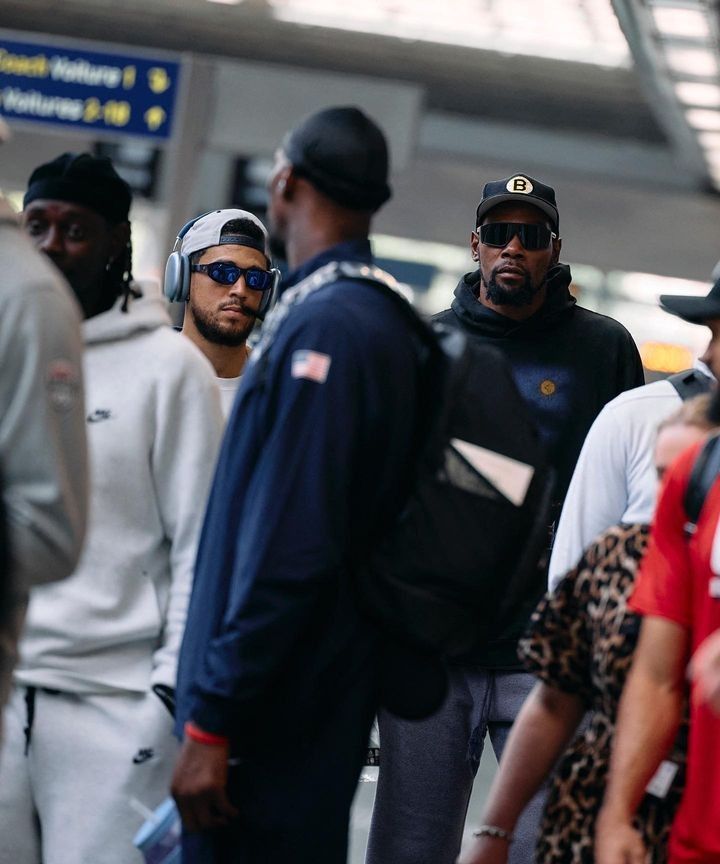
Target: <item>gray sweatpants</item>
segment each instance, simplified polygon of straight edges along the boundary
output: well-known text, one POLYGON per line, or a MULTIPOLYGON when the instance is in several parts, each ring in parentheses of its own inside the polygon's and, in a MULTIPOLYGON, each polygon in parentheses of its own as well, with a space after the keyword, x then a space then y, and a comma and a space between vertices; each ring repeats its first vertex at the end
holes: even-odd
POLYGON ((33 716, 28 717, 27 688, 15 686, 6 709, 5 737, 0 750, 0 864, 142 864, 144 858, 131 842, 143 819, 129 804, 133 797, 152 810, 167 796, 178 745, 172 734, 172 718, 155 694, 118 693, 113 695, 60 693, 35 690, 33 716), (33 721, 26 755, 26 727, 33 721))
MULTIPOLYGON (((513 722, 524 700, 537 680, 525 672, 501 672, 470 667, 453 667, 450 671, 450 684, 447 698, 438 712, 423 721, 405 721, 383 711, 379 716, 380 746, 380 771, 366 859, 366 864, 453 864, 460 849, 470 795, 487 733, 499 760, 513 722)), ((518 824, 510 851, 509 864, 531 864, 546 792, 543 788, 531 801, 518 824)), ((478 821, 481 814, 472 814, 478 821)))

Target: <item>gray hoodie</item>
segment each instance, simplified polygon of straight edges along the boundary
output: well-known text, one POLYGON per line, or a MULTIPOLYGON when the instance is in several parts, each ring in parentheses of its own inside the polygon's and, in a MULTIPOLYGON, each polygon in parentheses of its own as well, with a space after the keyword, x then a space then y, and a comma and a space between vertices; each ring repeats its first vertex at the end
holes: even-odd
POLYGON ((17 219, 7 202, 0 198, 0 451, 0 466, 11 556, 11 576, 15 591, 23 595, 30 586, 64 578, 72 572, 80 553, 86 519, 87 469, 81 359, 80 310, 60 274, 33 246, 19 228, 17 219))
POLYGON ((91 494, 87 541, 78 566, 70 578, 56 585, 41 586, 32 592, 16 678, 21 683, 83 693, 118 691, 144 692, 153 684, 174 685, 176 657, 184 626, 197 542, 222 429, 219 394, 211 365, 193 345, 173 332, 164 300, 155 286, 143 286, 143 296, 130 300, 128 313, 122 312, 120 298, 110 310, 84 321, 86 406, 91 473, 91 494))

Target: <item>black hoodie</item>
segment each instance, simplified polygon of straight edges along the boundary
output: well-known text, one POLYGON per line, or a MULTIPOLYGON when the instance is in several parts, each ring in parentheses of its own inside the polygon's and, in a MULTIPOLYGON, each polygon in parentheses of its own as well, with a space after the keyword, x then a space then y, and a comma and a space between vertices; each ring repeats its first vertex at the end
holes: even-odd
MULTIPOLYGON (((569 291, 571 276, 569 266, 560 264, 551 269, 548 276, 547 298, 540 310, 526 320, 518 322, 494 311, 478 301, 479 271, 467 274, 459 281, 451 308, 435 315, 433 319, 461 329, 471 337, 496 346, 509 361, 515 380, 535 419, 557 477, 554 498, 554 519, 558 516, 582 445, 590 426, 603 406, 620 393, 644 383, 642 364, 637 348, 629 332, 618 321, 578 306, 569 291)), ((513 631, 496 660, 483 665, 516 666, 515 642, 527 622, 524 618, 513 631)), ((532 610, 545 585, 538 585, 538 596, 529 599, 528 611, 532 610)))

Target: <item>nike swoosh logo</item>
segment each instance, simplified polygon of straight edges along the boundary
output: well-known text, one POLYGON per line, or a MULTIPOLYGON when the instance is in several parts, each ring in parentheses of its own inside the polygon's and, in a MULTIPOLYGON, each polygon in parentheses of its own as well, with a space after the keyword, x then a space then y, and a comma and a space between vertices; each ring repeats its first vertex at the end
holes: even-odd
POLYGON ((87 416, 87 422, 92 423, 96 423, 113 418, 112 417, 111 411, 106 409, 97 409, 91 414, 87 416))
POLYGON ((154 754, 153 749, 149 748, 144 748, 139 750, 137 754, 133 758, 133 764, 141 764, 153 758, 154 754))

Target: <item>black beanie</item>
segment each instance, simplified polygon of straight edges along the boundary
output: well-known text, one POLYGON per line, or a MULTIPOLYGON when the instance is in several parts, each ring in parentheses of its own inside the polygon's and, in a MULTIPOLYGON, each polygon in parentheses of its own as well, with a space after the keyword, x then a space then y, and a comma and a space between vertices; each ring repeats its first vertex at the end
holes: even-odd
POLYGON ((95 211, 113 224, 127 221, 132 197, 129 185, 119 176, 108 158, 94 156, 88 153, 65 153, 51 161, 38 167, 31 174, 23 202, 24 207, 34 200, 41 199, 66 201, 83 205, 95 211))
POLYGON ((388 147, 383 131, 357 107, 333 107, 318 112, 308 117, 286 136, 282 149, 295 170, 326 196, 342 206, 350 209, 375 211, 391 197, 391 190, 388 184, 388 147))

